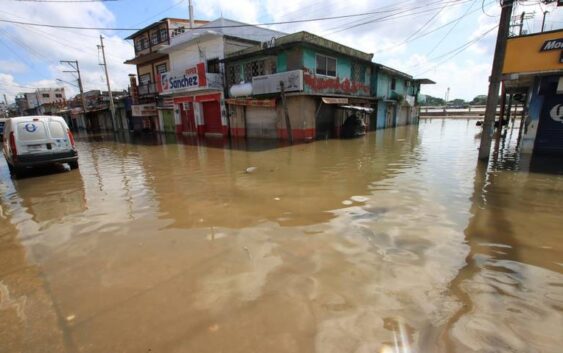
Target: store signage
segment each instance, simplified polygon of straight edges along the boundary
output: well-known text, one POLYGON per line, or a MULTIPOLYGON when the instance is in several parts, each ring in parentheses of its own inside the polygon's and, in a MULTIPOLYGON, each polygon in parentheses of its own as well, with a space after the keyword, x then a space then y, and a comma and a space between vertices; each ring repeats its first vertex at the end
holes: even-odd
POLYGON ((558 38, 560 39, 553 39, 545 41, 540 50, 540 52, 542 52, 554 50, 562 50, 563 48, 563 38, 558 38))
POLYGON ((554 121, 558 122, 563 123, 563 105, 561 104, 556 104, 550 111, 550 116, 554 121))
POLYGON ((165 93, 172 93, 182 91, 188 91, 207 86, 205 68, 205 63, 199 63, 196 65, 188 68, 180 73, 174 73, 166 72, 161 74, 161 83, 160 92, 165 93))
POLYGON ((253 95, 278 93, 281 92, 280 82, 284 82, 284 89, 286 92, 301 91, 303 90, 303 70, 292 70, 294 71, 289 71, 270 75, 256 76, 252 78, 252 91, 253 95))
POLYGON ((226 103, 232 105, 243 106, 266 107, 275 108, 276 106, 276 100, 274 99, 243 99, 232 98, 224 100, 226 103))
POLYGON ((139 117, 141 117, 156 116, 157 114, 156 104, 143 104, 139 105, 133 105, 131 106, 132 110, 132 116, 139 117))

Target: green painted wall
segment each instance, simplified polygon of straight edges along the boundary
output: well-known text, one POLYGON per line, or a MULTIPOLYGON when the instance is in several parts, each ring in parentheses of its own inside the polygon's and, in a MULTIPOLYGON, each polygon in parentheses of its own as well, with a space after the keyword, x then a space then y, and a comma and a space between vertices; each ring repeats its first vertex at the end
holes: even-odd
POLYGON ((315 71, 316 63, 315 52, 312 50, 308 48, 304 48, 303 51, 303 59, 304 67, 312 71, 313 72, 315 71))
POLYGON ((277 72, 283 72, 287 71, 287 52, 282 52, 278 54, 277 59, 277 72))

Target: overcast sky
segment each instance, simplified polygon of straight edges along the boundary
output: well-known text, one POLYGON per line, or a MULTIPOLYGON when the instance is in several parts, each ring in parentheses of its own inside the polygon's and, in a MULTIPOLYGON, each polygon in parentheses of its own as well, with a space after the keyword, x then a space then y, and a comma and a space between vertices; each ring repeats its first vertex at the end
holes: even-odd
MULTIPOLYGON (((359 14, 364 16, 268 27, 288 32, 306 30, 374 55, 374 61, 387 65, 420 78, 425 77, 437 81, 437 85, 423 87, 423 93, 443 97, 447 88, 451 89, 450 98, 472 99, 476 95, 486 93, 496 34, 496 30, 489 31, 498 23, 500 8, 497 0, 288 0, 194 0, 196 19, 212 20, 220 16, 250 23, 260 23, 359 14), (464 52, 455 50, 471 41, 464 52)), ((27 26, 0 22, 0 94, 7 94, 9 101, 19 92, 31 91, 36 87, 57 86, 56 78, 73 82, 73 77, 59 64, 59 60, 79 60, 85 89, 105 89, 105 81, 97 47, 100 34, 104 35, 112 89, 128 89, 128 73, 135 73, 134 67, 122 63, 135 55, 131 41, 123 40, 133 31, 105 31, 69 30, 27 26)), ((7 0, 1 0, 0 19, 73 26, 140 28, 164 17, 188 17, 188 0, 119 0, 115 1, 71 3, 7 0)), ((535 17, 525 22, 524 31, 539 32, 544 9, 548 10, 546 30, 563 28, 563 8, 538 4, 538 0, 526 0, 516 7, 515 14, 535 12, 535 17)), ((63 84, 71 94, 77 92, 73 86, 63 84)))

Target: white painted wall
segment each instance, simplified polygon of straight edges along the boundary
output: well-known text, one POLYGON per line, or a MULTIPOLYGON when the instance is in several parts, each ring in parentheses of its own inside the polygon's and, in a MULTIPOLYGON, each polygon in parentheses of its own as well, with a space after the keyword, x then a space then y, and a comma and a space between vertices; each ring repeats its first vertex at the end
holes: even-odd
POLYGON ((195 65, 200 62, 204 62, 208 60, 217 58, 222 59, 224 58, 224 42, 222 37, 211 37, 196 44, 196 43, 180 48, 169 53, 170 64, 171 72, 181 72, 187 68, 195 65))

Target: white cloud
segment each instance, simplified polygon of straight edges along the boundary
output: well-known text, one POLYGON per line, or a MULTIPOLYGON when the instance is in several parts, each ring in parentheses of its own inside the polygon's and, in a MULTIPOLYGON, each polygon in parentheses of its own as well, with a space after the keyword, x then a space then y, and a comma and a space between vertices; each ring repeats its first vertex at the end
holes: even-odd
MULTIPOLYGON (((103 69, 99 64, 98 57, 99 31, 77 30, 65 30, 50 28, 26 26, 2 23, 0 27, 4 40, 13 48, 18 48, 27 53, 21 58, 31 71, 39 76, 46 67, 51 85, 56 85, 55 78, 60 78, 66 81, 76 81, 71 75, 63 73, 59 64, 59 60, 79 60, 85 90, 98 89, 106 90, 105 81, 99 80, 103 69)), ((40 23, 55 23, 59 25, 76 25, 88 27, 108 27, 115 26, 115 16, 105 5, 100 2, 73 4, 22 2, 13 2, 8 11, 0 10, 1 14, 12 19, 40 23)), ((128 74, 136 72, 134 66, 122 64, 126 60, 135 55, 131 45, 113 33, 104 34, 104 41, 112 90, 126 89, 129 83, 128 74)), ((19 73, 13 68, 0 66, 0 72, 7 73, 19 73)), ((64 85, 69 95, 75 93, 76 89, 69 85, 64 85)), ((42 81, 24 83, 24 86, 34 87, 42 81)), ((17 91, 26 91, 21 86, 17 91)))
POLYGON ((27 71, 27 66, 23 63, 19 61, 13 60, 0 60, 0 67, 2 71, 9 73, 22 73, 27 71))

